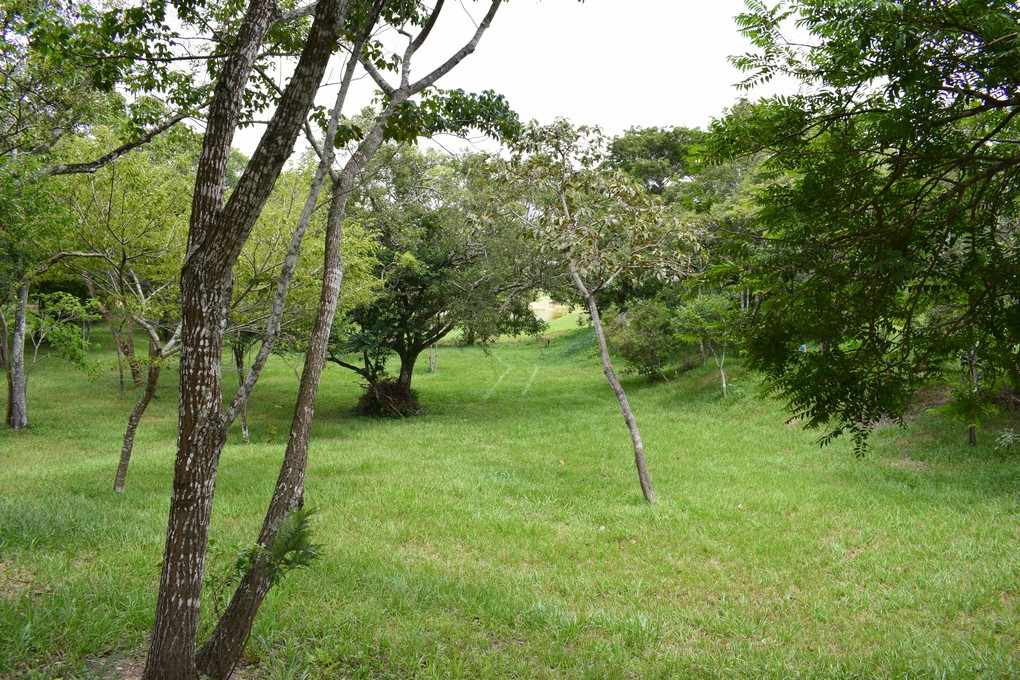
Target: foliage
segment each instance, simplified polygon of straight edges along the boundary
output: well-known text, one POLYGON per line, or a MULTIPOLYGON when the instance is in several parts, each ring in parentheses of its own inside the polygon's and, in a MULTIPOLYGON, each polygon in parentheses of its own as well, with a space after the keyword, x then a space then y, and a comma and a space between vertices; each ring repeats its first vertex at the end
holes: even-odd
POLYGON ((691 344, 700 344, 713 354, 720 353, 724 354, 734 341, 739 309, 733 299, 729 296, 718 292, 712 293, 707 292, 690 296, 689 300, 677 305, 672 327, 681 341, 691 344))
POLYGON ((1012 428, 1006 428, 996 437, 994 449, 1000 452, 1004 452, 1013 451, 1020 443, 1020 433, 1018 433, 1012 428))
POLYGON ((691 368, 701 362, 691 360, 691 355, 697 352, 697 348, 679 337, 674 326, 674 310, 661 297, 657 297, 638 301, 628 307, 626 311, 607 317, 606 330, 609 343, 638 373, 653 379, 664 379, 679 369, 691 368))
POLYGON ((34 306, 29 308, 26 320, 28 332, 35 349, 34 356, 38 358, 38 349, 44 344, 57 355, 76 366, 91 372, 95 372, 95 366, 91 366, 88 361, 88 352, 90 345, 86 333, 86 326, 99 318, 95 303, 91 301, 83 302, 73 295, 63 292, 55 292, 33 296, 34 306))
MULTIPOLYGON (((90 277, 97 297, 113 315, 123 319, 143 318, 167 335, 172 334, 178 320, 179 274, 185 251, 186 228, 190 210, 189 198, 199 145, 199 136, 185 128, 176 128, 145 146, 88 175, 53 178, 59 198, 73 219, 62 244, 63 249, 92 254, 87 258, 72 258, 64 264, 74 272, 90 277)), ((69 138, 61 144, 62 158, 73 161, 92 157, 111 143, 116 133, 106 128, 96 127, 91 138, 69 138)))
POLYGON ((507 178, 519 198, 516 215, 530 243, 554 274, 548 276, 551 294, 571 300, 577 295, 569 273, 571 262, 593 294, 604 294, 612 284, 636 286, 641 280, 677 281, 689 271, 692 256, 697 247, 692 233, 676 212, 626 174, 607 166, 609 140, 595 127, 576 127, 563 119, 545 127, 532 123, 523 134, 513 162, 507 168, 507 178))
POLYGON ((275 585, 288 573, 294 570, 308 567, 321 553, 321 546, 312 542, 311 518, 316 512, 305 508, 296 508, 287 513, 281 522, 271 543, 267 546, 258 544, 242 552, 235 564, 235 573, 238 579, 254 567, 265 570, 268 574, 270 582, 275 585))
POLYGON ((480 197, 473 188, 488 181, 481 159, 445 159, 435 153, 422 153, 409 146, 390 146, 381 150, 361 191, 362 210, 359 218, 374 241, 372 274, 380 282, 371 299, 352 307, 346 317, 336 322, 331 340, 332 361, 359 373, 371 386, 384 378, 386 357, 392 353, 400 357, 402 390, 408 396, 414 362, 423 350, 460 328, 464 342, 486 342, 501 334, 518 334, 537 331, 540 325, 528 308, 535 286, 519 268, 517 233, 503 220, 475 220, 475 206, 480 197))
MULTIPOLYGON (((475 129, 493 138, 510 143, 519 136, 522 127, 517 115, 503 96, 490 90, 479 93, 466 93, 461 89, 443 90, 432 88, 422 93, 419 101, 407 101, 400 105, 388 121, 384 131, 387 139, 400 143, 412 143, 422 137, 430 137, 444 133, 460 133, 469 129, 475 129)), ((360 129, 356 127, 343 130, 337 134, 360 133, 360 129)))
POLYGON ((1017 148, 1020 75, 1017 30, 1020 14, 1013 2, 829 2, 798 0, 771 7, 753 0, 738 21, 756 50, 734 61, 748 72, 748 85, 781 75, 798 79, 804 86, 797 96, 771 98, 716 123, 712 143, 723 153, 767 152, 768 182, 760 188, 756 258, 748 260, 747 279, 761 297, 748 332, 749 355, 773 388, 809 426, 827 428, 825 440, 848 431, 862 445, 873 421, 903 415, 917 386, 941 377, 957 355, 977 345, 989 385, 1001 375, 1020 385, 1020 321, 1014 295, 1020 280, 1020 236, 1016 230, 1020 189, 1020 153, 1017 148), (808 37, 789 41, 784 35, 792 22, 808 37))
POLYGON ((639 300, 628 306, 626 311, 617 313, 607 325, 608 336, 613 348, 631 364, 638 373, 654 379, 662 379, 703 364, 709 357, 713 358, 722 370, 728 353, 734 353, 740 319, 739 308, 732 295, 722 292, 702 292, 683 286, 662 289, 655 297, 639 300))
POLYGON ((700 169, 699 147, 705 136, 704 131, 694 128, 675 127, 671 128, 632 128, 610 142, 607 161, 608 165, 622 170, 644 184, 649 191, 656 194, 667 195, 677 190, 679 184, 686 181, 700 169))

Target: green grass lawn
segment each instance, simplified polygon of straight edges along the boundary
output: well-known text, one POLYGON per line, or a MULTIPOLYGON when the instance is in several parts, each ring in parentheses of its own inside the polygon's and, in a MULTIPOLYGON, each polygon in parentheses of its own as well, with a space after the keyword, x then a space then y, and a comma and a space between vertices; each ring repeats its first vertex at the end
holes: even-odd
MULTIPOLYGON (((1020 456, 995 454, 984 431, 984 445, 969 449, 961 427, 931 412, 917 417, 906 431, 892 427, 877 432, 866 458, 854 458, 846 441, 819 450, 813 434, 786 424, 781 406, 759 397, 752 377, 734 369, 734 396, 724 402, 712 370, 695 371, 670 384, 651 385, 632 377, 626 383, 646 441, 659 503, 651 508, 641 501, 626 429, 598 366, 591 335, 565 319, 555 340, 496 344, 492 349, 442 347, 438 374, 426 374, 423 360, 415 383, 428 415, 400 421, 366 420, 350 414, 360 390, 351 373, 328 368, 318 402, 307 495, 323 555, 311 568, 290 574, 263 606, 249 649, 249 677, 296 678, 1019 677, 1020 673, 1020 456)), ((0 432, 0 677, 107 677, 109 661, 140 653, 151 624, 169 498, 176 422, 175 368, 141 426, 125 495, 110 491, 122 432, 133 399, 119 399, 108 353, 100 377, 90 379, 47 357, 31 375, 29 433, 0 432)), ((254 395, 250 446, 233 434, 220 463, 204 609, 207 629, 235 556, 256 537, 282 454, 300 362, 276 358, 254 395)))

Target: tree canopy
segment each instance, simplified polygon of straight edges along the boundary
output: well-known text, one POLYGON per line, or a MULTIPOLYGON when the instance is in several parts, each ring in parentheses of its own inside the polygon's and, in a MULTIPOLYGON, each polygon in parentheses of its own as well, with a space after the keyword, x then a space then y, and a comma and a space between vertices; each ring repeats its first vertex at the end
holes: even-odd
POLYGON ((774 388, 809 425, 853 433, 861 443, 871 424, 882 417, 901 417, 918 386, 945 373, 972 351, 989 388, 1000 374, 1020 386, 1020 308, 1017 304, 1020 245, 1016 228, 1020 178, 1020 67, 1017 34, 1020 13, 1013 2, 831 2, 797 1, 771 6, 752 1, 738 22, 757 50, 734 60, 752 84, 782 75, 802 82, 802 95, 770 98, 718 121, 713 130, 716 147, 724 153, 766 152, 768 180, 758 193, 757 233, 762 255, 749 265, 748 277, 761 298, 747 332, 750 355, 774 388), (785 36, 793 27, 807 36, 799 42, 785 36))

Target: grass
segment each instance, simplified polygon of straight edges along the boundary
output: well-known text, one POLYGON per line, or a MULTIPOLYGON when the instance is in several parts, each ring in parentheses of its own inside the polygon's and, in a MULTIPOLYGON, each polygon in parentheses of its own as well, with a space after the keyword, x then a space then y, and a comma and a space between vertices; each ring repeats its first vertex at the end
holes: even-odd
MULTIPOLYGON (((365 420, 350 415, 360 389, 350 373, 328 368, 318 402, 307 496, 323 555, 311 568, 293 573, 270 595, 257 622, 248 653, 251 677, 296 678, 1018 677, 1020 668, 1020 456, 994 454, 988 443, 970 450, 959 425, 929 412, 904 429, 882 429, 865 459, 854 459, 845 441, 819 450, 814 435, 788 425, 780 406, 757 395, 752 377, 733 369, 734 396, 724 401, 708 368, 656 386, 632 378, 626 382, 645 438, 660 503, 650 508, 641 501, 625 427, 596 362, 591 334, 565 317, 554 340, 501 343, 487 354, 476 348, 442 347, 437 375, 421 370, 414 380, 429 414, 404 421, 365 420)), ((141 427, 125 495, 116 498, 110 488, 130 399, 118 400, 109 353, 101 376, 89 380, 48 357, 30 377, 31 431, 20 435, 0 431, 0 677, 61 678, 106 677, 100 662, 138 653, 150 628, 169 497, 176 419, 173 370, 141 427)), ((256 392, 251 414, 253 444, 243 445, 235 431, 222 457, 216 499, 204 611, 207 629, 232 563, 256 535, 282 454, 299 367, 297 359, 276 359, 256 392)))

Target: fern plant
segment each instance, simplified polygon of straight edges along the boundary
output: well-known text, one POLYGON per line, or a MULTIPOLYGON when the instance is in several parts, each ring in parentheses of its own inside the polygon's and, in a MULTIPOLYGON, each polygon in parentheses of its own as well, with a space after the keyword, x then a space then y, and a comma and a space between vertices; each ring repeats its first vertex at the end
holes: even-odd
POLYGON ((235 566, 236 573, 239 577, 257 565, 267 571, 271 584, 275 586, 288 572, 297 569, 307 567, 320 555, 321 546, 312 542, 311 518, 314 514, 313 510, 298 508, 288 513, 281 523, 271 543, 267 547, 257 544, 240 553, 235 566))

